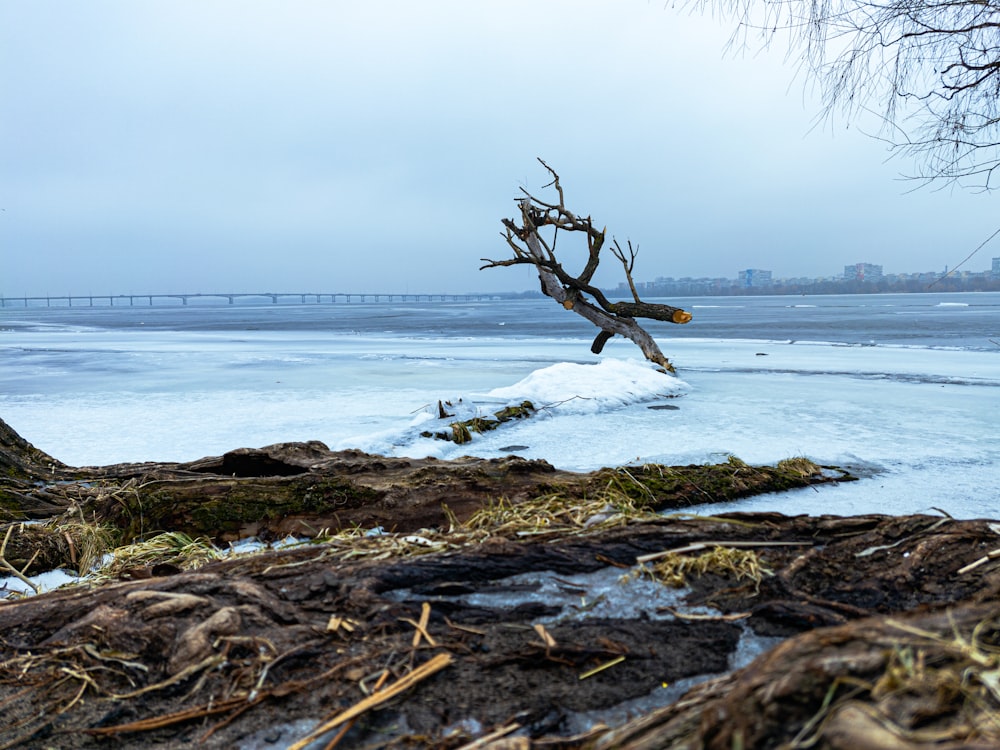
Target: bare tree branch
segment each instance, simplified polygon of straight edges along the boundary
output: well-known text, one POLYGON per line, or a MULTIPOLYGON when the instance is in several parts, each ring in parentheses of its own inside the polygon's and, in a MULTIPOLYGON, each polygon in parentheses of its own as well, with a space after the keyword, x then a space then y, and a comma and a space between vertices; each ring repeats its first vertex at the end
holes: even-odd
POLYGON ((1000 0, 690 0, 694 7, 708 7, 735 17, 739 25, 730 47, 743 48, 752 42, 765 47, 787 37, 790 53, 798 55, 803 69, 820 87, 827 116, 838 110, 850 118, 873 109, 879 112, 892 149, 915 156, 921 163, 914 178, 924 181, 942 181, 988 190, 998 187, 995 178, 1000 168, 1000 0))
POLYGON ((639 304, 640 300, 637 292, 632 275, 638 248, 633 249, 630 239, 627 243, 628 247, 628 258, 625 257, 625 252, 621 247, 616 239, 613 242, 612 254, 622 263, 626 276, 627 282, 635 302, 639 304))

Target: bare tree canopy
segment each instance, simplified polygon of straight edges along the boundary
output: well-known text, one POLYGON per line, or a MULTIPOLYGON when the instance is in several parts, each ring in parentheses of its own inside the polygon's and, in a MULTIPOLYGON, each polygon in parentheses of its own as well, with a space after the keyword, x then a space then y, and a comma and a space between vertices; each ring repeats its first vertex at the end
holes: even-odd
POLYGON ((808 75, 819 84, 826 114, 839 110, 849 118, 873 110, 884 121, 883 137, 897 150, 918 157, 918 179, 954 183, 985 189, 995 189, 1000 158, 1000 0, 696 0, 697 5, 734 16, 740 23, 732 43, 768 46, 787 33, 791 55, 798 55, 808 75))
POLYGON ((622 265, 633 297, 633 302, 611 302, 602 291, 591 283, 599 264, 606 237, 606 228, 598 231, 589 216, 582 219, 566 208, 558 174, 542 160, 538 159, 553 179, 546 187, 555 187, 559 203, 545 203, 522 189, 524 195, 517 200, 521 216, 520 226, 515 219, 502 219, 506 232, 504 236, 514 255, 504 260, 481 259, 484 263, 481 269, 524 264, 535 265, 543 293, 601 328, 590 349, 596 354, 600 353, 608 340, 618 333, 630 339, 640 347, 646 359, 672 372, 674 368, 653 339, 634 319, 638 317, 682 324, 691 321, 691 314, 673 306, 643 302, 637 293, 632 274, 637 252, 629 240, 625 249, 613 238, 611 252, 622 265), (587 245, 587 258, 583 270, 575 276, 565 270, 556 257, 555 250, 559 231, 584 234, 587 245), (551 227, 551 237, 547 240, 541 233, 551 227))

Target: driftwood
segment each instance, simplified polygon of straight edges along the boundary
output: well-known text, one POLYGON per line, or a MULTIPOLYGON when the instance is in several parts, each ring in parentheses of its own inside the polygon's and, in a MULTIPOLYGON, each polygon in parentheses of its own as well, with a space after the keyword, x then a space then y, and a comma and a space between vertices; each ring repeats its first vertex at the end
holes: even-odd
POLYGON ((525 460, 414 461, 327 450, 319 443, 286 444, 185 463, 72 468, 39 453, 8 431, 0 456, 11 471, 0 482, 7 513, 41 512, 33 492, 46 492, 60 524, 100 517, 120 536, 154 534, 153 523, 196 523, 198 498, 211 506, 252 497, 255 522, 243 516, 214 535, 218 540, 253 527, 276 534, 288 525, 346 519, 385 527, 390 534, 316 533, 313 543, 207 563, 192 570, 164 564, 94 583, 0 603, 0 747, 302 747, 311 737, 325 747, 554 748, 896 748, 916 750, 996 747, 1000 741, 998 674, 1000 570, 997 524, 929 516, 796 517, 734 513, 715 518, 652 515, 645 509, 833 480, 837 475, 798 461, 768 469, 735 462, 713 467, 632 467, 575 475, 525 460), (749 633, 774 638, 777 645, 740 670, 731 663, 749 633), (260 515, 273 493, 276 512, 260 515), (688 587, 669 598, 670 582, 688 587))
MULTIPOLYGON (((697 504, 851 478, 842 471, 826 471, 808 462, 784 462, 774 467, 752 467, 735 460, 716 466, 669 467, 654 465, 580 473, 559 471, 546 462, 509 456, 497 459, 464 458, 453 461, 380 457, 353 450, 333 452, 320 442, 278 444, 258 449, 241 449, 187 463, 124 464, 101 467, 65 467, 18 438, 0 447, 0 460, 19 467, 19 476, 0 479, 0 506, 7 522, 0 522, 0 540, 10 530, 5 559, 26 574, 59 567, 78 568, 81 561, 94 558, 95 529, 104 529, 105 544, 123 545, 167 531, 208 538, 219 545, 253 536, 267 541, 291 535, 309 537, 351 529, 409 532, 461 523, 499 498, 513 504, 545 493, 570 504, 607 493, 609 487, 643 510, 683 509, 697 504), (45 525, 24 525, 26 519, 49 519, 45 525)), ((8 435, 17 435, 0 421, 8 435)))
POLYGON ((1000 633, 1000 620, 995 604, 964 604, 947 610, 867 619, 834 628, 824 628, 790 639, 742 670, 704 683, 675 703, 599 736, 588 746, 594 750, 641 750, 649 748, 826 748, 830 750, 986 750, 1000 745, 1000 696, 996 684, 996 647, 1000 633))
MULTIPOLYGON (((471 442, 473 433, 483 433, 497 429, 502 425, 511 421, 528 418, 535 414, 537 410, 531 401, 525 400, 520 404, 507 406, 495 412, 492 417, 477 416, 466 420, 461 420, 450 423, 447 430, 429 431, 422 432, 421 436, 445 440, 459 444, 471 442)), ((438 405, 439 419, 447 419, 455 415, 448 413, 443 404, 439 400, 438 405)))
POLYGON ((615 335, 622 335, 638 345, 645 358, 671 372, 674 368, 653 338, 634 318, 644 318, 684 325, 692 319, 691 314, 683 309, 663 304, 643 302, 638 295, 632 274, 638 251, 629 240, 626 250, 614 239, 610 251, 622 265, 633 298, 632 302, 612 302, 592 281, 600 262, 600 255, 606 241, 606 228, 598 230, 590 217, 579 217, 566 207, 559 175, 543 161, 539 160, 552 177, 550 185, 556 189, 558 203, 546 203, 527 192, 517 201, 520 214, 520 223, 515 219, 503 219, 506 242, 513 252, 513 257, 499 260, 484 258, 481 269, 526 264, 533 265, 537 270, 542 292, 569 310, 582 316, 600 329, 591 347, 593 353, 600 354, 607 341, 615 335), (582 233, 586 240, 587 255, 583 269, 575 276, 566 270, 555 254, 559 231, 566 233, 582 233), (552 228, 551 240, 546 240, 542 233, 552 228))

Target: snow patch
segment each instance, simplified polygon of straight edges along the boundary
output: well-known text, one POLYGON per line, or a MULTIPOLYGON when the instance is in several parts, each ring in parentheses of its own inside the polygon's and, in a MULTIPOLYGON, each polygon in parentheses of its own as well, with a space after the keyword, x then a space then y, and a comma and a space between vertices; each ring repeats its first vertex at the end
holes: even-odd
POLYGON ((688 384, 676 377, 665 373, 650 363, 636 360, 623 360, 607 358, 595 364, 559 363, 535 371, 514 385, 494 389, 485 394, 490 398, 507 400, 511 402, 529 400, 538 408, 557 408, 564 414, 592 414, 636 403, 678 396, 690 389, 688 384))

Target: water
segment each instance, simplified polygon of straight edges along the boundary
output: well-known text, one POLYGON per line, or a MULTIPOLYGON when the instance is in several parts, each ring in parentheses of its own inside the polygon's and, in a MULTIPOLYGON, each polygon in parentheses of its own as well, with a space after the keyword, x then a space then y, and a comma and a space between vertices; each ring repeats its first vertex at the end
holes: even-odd
POLYGON ((763 497, 724 506, 798 513, 933 512, 936 507, 958 517, 996 517, 1000 496, 1000 293, 671 299, 696 315, 687 327, 652 322, 647 326, 679 369, 679 381, 652 373, 632 343, 616 337, 599 357, 589 353, 594 327, 546 299, 517 301, 227 305, 115 308, 0 308, 0 416, 30 441, 68 464, 82 465, 151 460, 190 460, 232 449, 292 440, 319 439, 335 449, 352 447, 395 455, 452 457, 465 454, 489 457, 512 452, 578 471, 637 462, 689 463, 721 460, 732 454, 750 462, 771 463, 795 455, 854 468, 865 477, 861 482, 763 497), (459 416, 489 412, 526 397, 545 407, 539 416, 482 436, 464 447, 421 437, 439 400, 450 400, 459 416))

